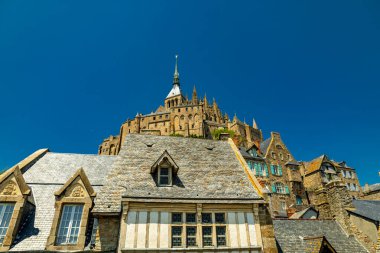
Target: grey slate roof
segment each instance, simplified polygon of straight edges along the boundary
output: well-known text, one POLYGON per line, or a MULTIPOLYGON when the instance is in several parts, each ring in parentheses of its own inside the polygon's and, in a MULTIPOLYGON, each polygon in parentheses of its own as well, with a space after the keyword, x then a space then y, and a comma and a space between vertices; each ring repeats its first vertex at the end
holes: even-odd
POLYGON ((104 156, 90 155, 68 154, 52 153, 48 152, 33 164, 28 167, 23 169, 23 175, 26 182, 31 188, 33 197, 35 204, 35 211, 28 213, 27 218, 20 224, 20 228, 10 251, 20 251, 43 250, 45 249, 48 236, 49 236, 55 209, 55 197, 54 192, 61 188, 72 175, 81 167, 84 169, 87 176, 95 191, 99 192, 101 186, 105 181, 106 176, 115 160, 115 156, 104 156))
POLYGON ((200 200, 205 199, 237 201, 245 200, 254 201, 261 199, 251 184, 235 154, 228 142, 189 138, 130 134, 126 138, 124 143, 104 186, 97 197, 94 212, 120 212, 121 197, 157 199, 173 199, 200 200), (151 167, 164 152, 166 149, 179 168, 178 173, 172 187, 157 187, 154 176, 150 173, 151 167))
POLYGON ((353 213, 354 213, 372 220, 380 222, 380 201, 372 200, 353 200, 353 204, 355 208, 355 210, 348 210, 353 213))
POLYGON ((263 154, 265 155, 270 144, 271 138, 267 138, 267 139, 263 141, 260 145, 260 149, 263 154))
POLYGON ((110 170, 116 156, 103 156, 95 155, 73 154, 55 153, 49 152, 41 158, 23 173, 26 183, 41 184, 64 184, 79 168, 83 168, 92 186, 93 185, 102 185, 104 182, 107 174, 110 170))
POLYGON ((244 147, 239 147, 239 150, 243 157, 248 159, 252 159, 253 158, 247 151, 244 147))
POLYGON ((55 199, 54 192, 63 186, 59 185, 32 185, 31 187, 33 194, 36 207, 35 213, 30 213, 28 219, 25 224, 21 224, 21 227, 17 235, 13 246, 10 251, 35 250, 41 250, 45 249, 46 245, 47 239, 50 233, 51 225, 53 220, 55 208, 54 209, 55 199))
POLYGON ((314 212, 319 213, 312 207, 308 207, 304 209, 295 213, 291 216, 288 218, 292 219, 296 219, 305 218, 303 217, 305 213, 307 213, 310 209, 311 211, 314 210, 314 212))
POLYGON ((332 246, 339 253, 363 253, 368 252, 355 238, 346 234, 336 221, 332 220, 274 220, 275 237, 282 251, 278 252, 291 253, 303 253, 307 251, 307 244, 304 239, 306 237, 313 237, 324 236, 332 246))

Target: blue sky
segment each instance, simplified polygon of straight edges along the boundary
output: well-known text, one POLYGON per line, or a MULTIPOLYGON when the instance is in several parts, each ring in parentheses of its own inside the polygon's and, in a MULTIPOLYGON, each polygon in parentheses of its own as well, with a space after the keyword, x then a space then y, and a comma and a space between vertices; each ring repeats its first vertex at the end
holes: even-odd
POLYGON ((380 1, 359 1, 355 0, 333 1, 76 1, 32 1, 2 0, 0 7, 0 168, 10 167, 37 149, 46 147, 55 152, 94 153, 104 137, 117 133, 122 122, 139 112, 148 113, 155 110, 170 90, 174 65, 174 55, 179 53, 179 67, 182 90, 190 95, 194 84, 200 96, 206 93, 210 100, 215 97, 221 108, 231 116, 236 112, 240 119, 250 122, 255 118, 266 138, 272 130, 280 132, 287 146, 298 160, 310 160, 324 153, 336 160, 344 160, 357 170, 362 184, 380 182, 376 172, 380 170, 380 132, 377 128, 380 124, 380 1))

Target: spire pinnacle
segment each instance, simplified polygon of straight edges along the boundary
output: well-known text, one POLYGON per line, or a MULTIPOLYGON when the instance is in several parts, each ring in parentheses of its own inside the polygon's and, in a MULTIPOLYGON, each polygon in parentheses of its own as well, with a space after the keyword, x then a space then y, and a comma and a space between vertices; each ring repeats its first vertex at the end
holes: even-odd
POLYGON ((254 118, 253 119, 253 127, 254 129, 258 129, 258 126, 254 118))
POLYGON ((179 80, 178 65, 178 55, 175 55, 176 60, 175 63, 175 69, 173 79, 173 85, 177 84, 178 86, 179 84, 179 80))

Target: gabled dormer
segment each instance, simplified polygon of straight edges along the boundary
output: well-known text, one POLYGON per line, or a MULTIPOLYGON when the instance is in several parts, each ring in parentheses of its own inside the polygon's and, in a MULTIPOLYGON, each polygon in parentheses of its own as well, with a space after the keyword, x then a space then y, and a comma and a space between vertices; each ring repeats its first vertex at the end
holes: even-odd
POLYGON ((93 200, 96 194, 87 177, 83 169, 79 168, 76 172, 63 186, 54 193, 56 197, 55 212, 50 234, 47 241, 46 249, 53 251, 68 251, 72 250, 79 251, 84 250, 85 245, 86 233, 89 217, 90 210, 93 205, 93 200))
POLYGON ((166 149, 163 153, 153 165, 152 165, 150 173, 156 178, 157 186, 165 187, 166 186, 172 186, 173 184, 173 179, 174 177, 177 173, 179 168, 178 166, 170 155, 166 149))
POLYGON ((8 251, 11 245, 14 239, 15 239, 22 215, 24 207, 27 201, 27 197, 31 194, 31 191, 28 185, 27 185, 19 168, 19 166, 15 166, 2 174, 0 178, 0 222, 1 226, 0 233, 0 251, 8 251))

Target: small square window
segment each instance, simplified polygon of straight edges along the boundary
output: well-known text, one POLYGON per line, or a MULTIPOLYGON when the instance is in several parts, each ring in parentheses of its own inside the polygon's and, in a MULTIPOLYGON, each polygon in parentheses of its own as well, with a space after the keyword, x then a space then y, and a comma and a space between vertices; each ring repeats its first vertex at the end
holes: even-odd
POLYGON ((223 213, 215 213, 215 222, 218 223, 225 223, 225 214, 223 213))
POLYGON ((178 109, 178 112, 181 112, 181 109, 178 109))
POLYGON ((212 220, 211 213, 202 213, 202 223, 212 223, 212 220))
POLYGON ((182 223, 182 213, 172 213, 172 223, 182 223))
POLYGON ((186 213, 186 222, 189 223, 195 223, 196 221, 196 214, 194 213, 186 213))

